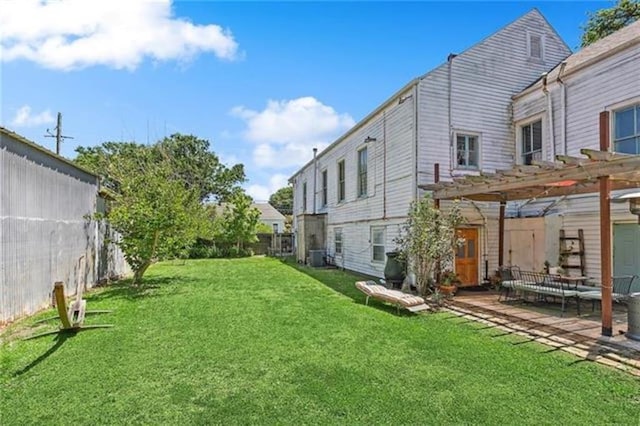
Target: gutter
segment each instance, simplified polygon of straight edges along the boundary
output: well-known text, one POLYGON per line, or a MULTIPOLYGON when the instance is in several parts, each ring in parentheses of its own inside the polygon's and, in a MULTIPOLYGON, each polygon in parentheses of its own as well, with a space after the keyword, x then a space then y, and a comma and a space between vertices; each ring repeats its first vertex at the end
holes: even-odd
POLYGON ((542 81, 542 90, 545 95, 547 102, 548 123, 549 131, 549 136, 551 148, 551 156, 553 162, 556 157, 555 137, 554 132, 553 110, 553 106, 551 94, 547 86, 547 80, 548 74, 543 72, 542 81))
POLYGON ((567 62, 563 61, 560 66, 559 72, 556 81, 561 87, 561 96, 560 100, 561 104, 560 108, 561 118, 561 138, 563 149, 563 155, 567 155, 568 150, 566 134, 566 124, 567 126, 566 117, 566 84, 562 79, 563 75, 567 62))

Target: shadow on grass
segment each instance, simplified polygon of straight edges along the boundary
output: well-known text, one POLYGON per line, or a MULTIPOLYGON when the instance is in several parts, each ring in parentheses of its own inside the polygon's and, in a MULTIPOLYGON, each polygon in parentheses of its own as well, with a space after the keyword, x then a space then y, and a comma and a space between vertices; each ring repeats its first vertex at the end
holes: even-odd
POLYGON ((50 347, 47 351, 28 364, 28 365, 17 371, 12 375, 15 377, 21 376, 29 371, 45 360, 54 353, 69 339, 75 336, 78 333, 74 331, 61 331, 55 335, 54 341, 54 345, 50 347))
MULTIPOLYGON (((378 282, 378 278, 355 272, 342 270, 335 268, 315 268, 298 264, 291 258, 284 258, 280 261, 285 265, 305 274, 321 283, 327 287, 351 299, 358 304, 365 305, 366 301, 366 296, 355 287, 355 281, 369 280, 378 282)), ((396 307, 370 298, 368 306, 398 316, 413 316, 417 315, 404 309, 400 309, 399 314, 396 307)))
POLYGON ((163 295, 159 290, 170 285, 197 281, 193 278, 180 276, 175 276, 171 277, 155 277, 145 278, 139 285, 133 286, 131 279, 120 280, 103 287, 105 290, 101 292, 86 296, 91 301, 96 301, 107 300, 116 298, 134 301, 143 298, 147 298, 162 297, 163 295))

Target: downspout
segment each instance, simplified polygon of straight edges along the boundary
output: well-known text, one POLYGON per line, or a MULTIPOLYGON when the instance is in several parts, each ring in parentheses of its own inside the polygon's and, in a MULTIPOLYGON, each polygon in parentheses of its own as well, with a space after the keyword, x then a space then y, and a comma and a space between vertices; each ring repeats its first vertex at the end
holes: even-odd
POLYGON ((419 132, 418 125, 419 121, 418 110, 418 92, 419 94, 418 86, 420 82, 419 80, 414 86, 413 106, 414 110, 414 145, 413 149, 414 161, 414 171, 413 176, 414 183, 413 187, 414 195, 414 200, 417 201, 418 200, 419 192, 418 186, 419 182, 419 175, 418 177, 419 169, 419 132))
POLYGON ((554 132, 553 112, 552 99, 551 94, 547 86, 547 79, 548 75, 545 71, 542 76, 542 89, 546 97, 547 103, 549 134, 551 149, 551 160, 555 161, 556 156, 556 152, 554 132))
POLYGON ((561 141, 563 145, 563 154, 567 155, 568 150, 566 134, 566 87, 565 83, 562 78, 567 62, 563 61, 560 66, 560 67, 556 81, 560 85, 561 89, 561 96, 560 100, 561 104, 560 109, 561 107, 561 141))
POLYGON ((387 159, 387 146, 386 141, 387 143, 386 132, 386 109, 383 113, 383 142, 382 140, 383 148, 383 215, 382 219, 385 220, 387 217, 387 193, 386 189, 387 181, 386 177, 387 159))
POLYGON ((453 143, 452 110, 452 71, 453 59, 458 55, 450 53, 447 59, 448 63, 448 121, 449 143, 449 175, 453 175, 453 160, 454 150, 453 143))
POLYGON ((313 147, 313 168, 314 172, 313 181, 313 213, 315 216, 316 212, 316 208, 317 186, 317 148, 313 147))

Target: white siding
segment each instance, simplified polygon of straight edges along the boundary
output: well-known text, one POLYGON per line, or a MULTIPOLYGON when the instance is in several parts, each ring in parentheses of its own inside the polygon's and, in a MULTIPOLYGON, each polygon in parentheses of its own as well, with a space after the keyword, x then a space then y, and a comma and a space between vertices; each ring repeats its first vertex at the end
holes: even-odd
POLYGON ((395 229, 387 232, 386 250, 394 249, 393 239, 397 233, 397 224, 404 221, 410 204, 414 196, 415 161, 413 157, 415 118, 413 87, 398 96, 397 101, 390 102, 388 106, 365 122, 361 123, 343 140, 317 156, 315 167, 312 161, 294 177, 294 217, 302 213, 302 183, 307 182, 307 213, 313 213, 314 167, 316 171, 316 213, 327 213, 328 233, 327 252, 334 253, 333 230, 337 226, 343 229, 344 256, 337 259, 339 266, 344 261, 345 268, 382 277, 384 263, 371 262, 370 227, 383 225, 395 229), (368 151, 367 196, 358 198, 357 193, 357 177, 358 151, 364 148, 368 151), (338 163, 341 159, 345 161, 345 200, 338 204, 338 163), (327 170, 328 176, 327 206, 322 206, 322 196, 321 179, 323 170, 327 170), (366 138, 376 139, 365 143, 366 138))
POLYGON ((533 82, 544 72, 549 70, 571 53, 566 46, 537 10, 533 10, 495 34, 444 64, 425 76, 419 86, 419 163, 420 183, 433 183, 433 164, 439 162, 441 179, 446 180, 453 174, 459 173, 453 165, 451 132, 459 130, 479 133, 481 137, 481 166, 484 171, 491 171, 512 165, 514 157, 513 131, 511 109, 511 98, 533 82), (536 61, 529 58, 527 50, 527 34, 538 34, 544 37, 545 61, 536 61), (449 124, 449 95, 451 99, 451 121, 449 124))

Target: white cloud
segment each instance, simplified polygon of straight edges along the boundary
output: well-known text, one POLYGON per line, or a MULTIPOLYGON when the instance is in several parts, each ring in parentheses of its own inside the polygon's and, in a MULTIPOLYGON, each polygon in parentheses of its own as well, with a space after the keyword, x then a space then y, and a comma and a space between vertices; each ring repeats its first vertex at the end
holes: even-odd
POLYGON ((284 187, 288 185, 288 177, 283 174, 275 174, 270 177, 268 184, 264 185, 259 184, 255 184, 249 185, 246 189, 247 193, 256 201, 268 201, 269 197, 279 189, 284 187))
POLYGON ((355 122, 350 115, 337 113, 332 107, 323 104, 313 97, 302 97, 297 99, 277 101, 270 100, 263 111, 255 111, 242 106, 234 107, 231 111, 232 115, 245 121, 247 127, 243 134, 246 139, 256 145, 253 152, 253 159, 258 166, 276 169, 282 169, 302 165, 312 157, 312 148, 317 147, 320 151, 337 137, 353 126, 355 122))
POLYGON ((4 61, 23 59, 35 62, 46 68, 64 70, 78 69, 95 65, 102 65, 117 69, 134 69, 147 57, 159 61, 177 60, 187 61, 200 53, 212 53, 222 59, 232 60, 238 56, 238 45, 229 31, 217 25, 196 25, 183 18, 174 17, 170 0, 102 0, 98 1, 78 0, 47 1, 37 0, 21 0, 17 1, 3 1, 0 10, 0 49, 4 61))
POLYGON ((26 127, 35 126, 52 123, 54 122, 54 117, 48 109, 43 111, 39 113, 32 113, 31 106, 25 105, 18 109, 14 118, 11 122, 12 125, 18 127, 26 127))

